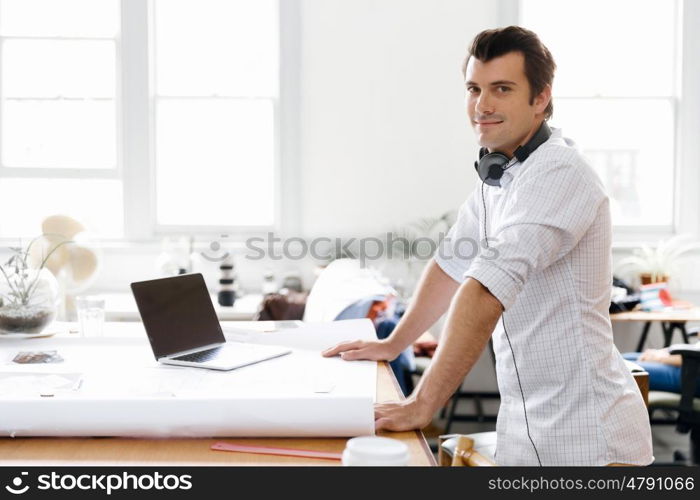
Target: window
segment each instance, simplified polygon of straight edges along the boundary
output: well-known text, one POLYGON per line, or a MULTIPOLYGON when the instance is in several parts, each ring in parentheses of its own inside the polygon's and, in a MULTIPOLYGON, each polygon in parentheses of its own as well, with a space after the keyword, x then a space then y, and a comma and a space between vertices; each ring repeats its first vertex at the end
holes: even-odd
POLYGON ((276 5, 272 0, 233 1, 227 0, 156 0, 155 5, 155 96, 157 226, 271 226, 274 221, 275 106, 277 93, 277 42, 276 5))
POLYGON ((117 237, 123 234, 121 177, 118 156, 116 78, 119 13, 117 0, 62 0, 0 0, 0 191, 0 236, 26 236, 39 234, 41 219, 53 213, 80 214, 85 223, 99 230, 106 236, 117 237))
POLYGON ((73 215, 104 239, 147 238, 166 232, 243 231, 274 226, 278 209, 278 168, 279 48, 277 0, 0 0, 0 238, 37 235, 42 218, 55 213, 73 215))
POLYGON ((680 84, 680 21, 678 1, 622 0, 611 1, 597 0, 575 3, 552 0, 520 0, 521 25, 535 31, 551 51, 558 65, 554 83, 554 114, 551 124, 562 128, 565 136, 571 136, 591 162, 606 186, 610 197, 613 222, 618 229, 625 227, 670 230, 674 227, 674 193, 676 173, 677 109, 680 84))

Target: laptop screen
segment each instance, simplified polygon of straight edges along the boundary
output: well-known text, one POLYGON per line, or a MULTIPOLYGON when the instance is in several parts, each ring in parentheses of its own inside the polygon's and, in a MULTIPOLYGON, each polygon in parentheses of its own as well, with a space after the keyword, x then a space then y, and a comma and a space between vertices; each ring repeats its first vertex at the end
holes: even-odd
POLYGON ((201 273, 132 283, 131 287, 152 348, 157 359, 164 356, 216 343, 224 343, 225 339, 213 305, 201 273))

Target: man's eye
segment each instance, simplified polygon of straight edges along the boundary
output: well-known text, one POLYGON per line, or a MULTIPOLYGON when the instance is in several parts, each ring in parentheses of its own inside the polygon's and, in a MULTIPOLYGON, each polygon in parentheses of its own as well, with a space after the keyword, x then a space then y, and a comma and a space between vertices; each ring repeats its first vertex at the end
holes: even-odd
POLYGON ((471 94, 478 93, 479 89, 476 87, 475 87, 472 86, 467 88, 467 92, 471 94))
POLYGON ((511 89, 509 87, 505 86, 499 86, 498 88, 499 92, 504 93, 509 92, 511 89))

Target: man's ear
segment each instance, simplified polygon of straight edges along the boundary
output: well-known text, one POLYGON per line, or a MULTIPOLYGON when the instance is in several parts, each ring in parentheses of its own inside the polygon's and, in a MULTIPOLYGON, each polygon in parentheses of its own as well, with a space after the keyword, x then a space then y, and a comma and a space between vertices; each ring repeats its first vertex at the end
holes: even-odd
POLYGON ((550 102, 552 97, 552 89, 551 85, 546 85, 542 92, 535 97, 534 103, 536 110, 536 114, 543 114, 546 108, 550 102))

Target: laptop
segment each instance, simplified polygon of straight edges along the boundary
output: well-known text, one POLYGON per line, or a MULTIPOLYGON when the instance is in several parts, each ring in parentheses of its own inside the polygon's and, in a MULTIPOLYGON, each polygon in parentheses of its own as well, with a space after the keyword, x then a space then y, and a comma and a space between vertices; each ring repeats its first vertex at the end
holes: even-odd
POLYGON ((218 370, 230 370, 289 354, 291 350, 285 347, 227 342, 224 335, 202 275, 198 274, 188 274, 179 276, 131 283, 131 288, 151 346, 157 362, 164 364, 204 368, 218 370))

